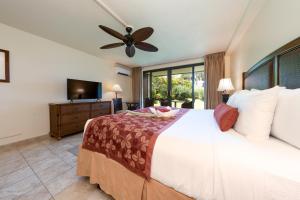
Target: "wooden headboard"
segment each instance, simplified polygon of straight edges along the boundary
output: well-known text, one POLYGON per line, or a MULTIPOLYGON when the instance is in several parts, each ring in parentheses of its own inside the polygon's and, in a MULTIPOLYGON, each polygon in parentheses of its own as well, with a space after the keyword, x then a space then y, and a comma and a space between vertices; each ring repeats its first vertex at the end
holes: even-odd
POLYGON ((276 85, 284 86, 290 89, 300 88, 300 38, 297 38, 272 53, 264 58, 252 67, 246 72, 243 73, 243 89, 265 89, 270 88, 276 85))

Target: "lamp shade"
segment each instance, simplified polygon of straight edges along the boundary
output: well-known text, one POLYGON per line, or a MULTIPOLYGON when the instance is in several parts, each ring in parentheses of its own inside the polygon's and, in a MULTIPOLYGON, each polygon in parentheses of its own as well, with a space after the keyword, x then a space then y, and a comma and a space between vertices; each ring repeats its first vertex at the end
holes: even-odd
POLYGON ((225 79, 221 79, 219 83, 217 91, 222 91, 222 92, 226 91, 230 91, 235 89, 234 88, 233 86, 230 78, 223 78, 225 79))
POLYGON ((115 92, 122 92, 122 87, 121 89, 120 85, 116 84, 112 86, 114 87, 111 89, 115 92))

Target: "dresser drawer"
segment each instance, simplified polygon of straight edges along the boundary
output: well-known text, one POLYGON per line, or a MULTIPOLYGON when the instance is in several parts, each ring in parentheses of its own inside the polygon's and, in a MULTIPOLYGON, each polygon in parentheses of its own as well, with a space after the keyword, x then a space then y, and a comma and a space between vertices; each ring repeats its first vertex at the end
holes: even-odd
POLYGON ((65 105, 61 106, 61 113, 62 115, 67 114, 69 114, 81 112, 88 112, 90 109, 90 105, 88 104, 75 105, 69 104, 70 105, 65 105))
POLYGON ((89 118, 89 112, 78 112, 80 113, 72 114, 66 114, 61 116, 61 123, 64 124, 75 123, 83 121, 87 121, 89 118))
POLYGON ((62 136, 74 133, 79 132, 84 130, 84 126, 86 122, 87 121, 82 121, 78 123, 67 124, 61 127, 61 132, 62 136))
POLYGON ((110 103, 94 103, 96 104, 92 104, 92 110, 95 111, 102 110, 106 110, 106 111, 110 109, 110 103))
POLYGON ((64 136, 75 133, 82 132, 85 124, 89 118, 92 118, 104 115, 111 114, 111 101, 103 101, 101 102, 85 102, 71 103, 53 104, 49 104, 50 118, 50 135, 59 139, 60 139, 64 136))
POLYGON ((107 109, 107 111, 103 110, 97 110, 99 111, 95 110, 97 111, 92 111, 91 114, 91 118, 94 118, 99 116, 106 115, 110 114, 110 111, 109 113, 107 109))

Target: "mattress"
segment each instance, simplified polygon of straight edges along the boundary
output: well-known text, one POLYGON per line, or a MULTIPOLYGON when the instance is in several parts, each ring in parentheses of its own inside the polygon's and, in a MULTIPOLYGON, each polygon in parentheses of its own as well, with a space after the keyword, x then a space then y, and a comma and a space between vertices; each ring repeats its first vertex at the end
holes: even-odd
POLYGON ((213 117, 213 111, 209 110, 191 110, 174 124, 162 133, 158 138, 155 145, 152 159, 151 174, 152 178, 180 192, 197 199, 240 200, 267 199, 300 199, 300 151, 293 147, 274 138, 264 142, 256 143, 247 140, 246 138, 232 130, 225 132, 220 131, 213 117))

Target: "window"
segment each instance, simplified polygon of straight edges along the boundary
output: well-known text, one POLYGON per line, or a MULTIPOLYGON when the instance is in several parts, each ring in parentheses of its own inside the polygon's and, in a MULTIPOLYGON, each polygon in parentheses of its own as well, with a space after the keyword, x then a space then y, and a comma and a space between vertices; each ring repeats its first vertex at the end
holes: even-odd
POLYGON ((204 109, 204 67, 203 63, 198 63, 200 64, 195 64, 183 66, 166 68, 162 69, 148 71, 144 71, 143 78, 143 98, 150 98, 154 100, 154 106, 167 105, 161 102, 168 102, 169 106, 180 108, 183 102, 192 102, 195 109, 204 109))
POLYGON ((205 102, 204 93, 205 95, 204 90, 205 90, 204 86, 205 80, 204 65, 194 66, 194 108, 197 109, 204 109, 204 100, 205 102))

